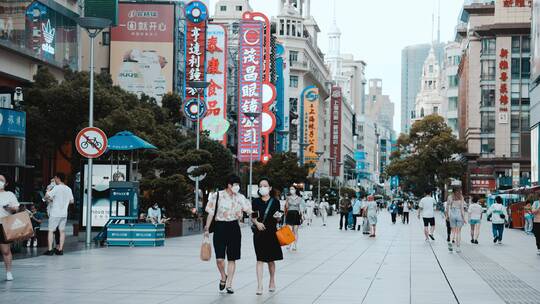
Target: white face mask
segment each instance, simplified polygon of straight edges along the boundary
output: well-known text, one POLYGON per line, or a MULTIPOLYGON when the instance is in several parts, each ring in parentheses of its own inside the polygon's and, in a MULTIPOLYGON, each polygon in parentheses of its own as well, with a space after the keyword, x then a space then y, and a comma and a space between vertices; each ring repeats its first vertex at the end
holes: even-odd
POLYGON ((269 194, 270 192, 270 188, 268 187, 261 187, 259 190, 260 194, 263 196, 265 196, 269 194))
POLYGON ((290 191, 291 195, 295 195, 296 193, 296 189, 290 189, 290 191))
POLYGON ((4 189, 5 185, 5 182, 4 181, 0 181, 0 189, 4 189))
POLYGON ((240 190, 240 186, 238 185, 233 185, 232 189, 231 189, 233 193, 238 193, 240 190))

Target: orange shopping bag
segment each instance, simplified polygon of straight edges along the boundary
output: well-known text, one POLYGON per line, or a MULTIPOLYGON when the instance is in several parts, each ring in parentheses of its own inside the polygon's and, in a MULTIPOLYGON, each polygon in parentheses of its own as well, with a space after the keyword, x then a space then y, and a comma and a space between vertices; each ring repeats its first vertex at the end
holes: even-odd
POLYGON ((200 257, 202 261, 208 261, 211 259, 212 253, 211 254, 212 249, 209 238, 205 236, 202 243, 200 253, 200 257))
POLYGON ((290 228, 289 226, 285 225, 276 232, 276 235, 281 246, 284 246, 292 244, 295 240, 295 238, 294 234, 290 228))

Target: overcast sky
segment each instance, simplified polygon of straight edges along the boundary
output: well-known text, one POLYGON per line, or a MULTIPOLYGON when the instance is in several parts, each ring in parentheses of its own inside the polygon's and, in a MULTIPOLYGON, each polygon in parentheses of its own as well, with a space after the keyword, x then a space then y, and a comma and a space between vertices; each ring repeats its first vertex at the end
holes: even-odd
MULTIPOLYGON (((383 78, 383 93, 390 95, 392 101, 395 105, 396 113, 394 119, 395 130, 400 132, 401 76, 401 50, 408 45, 422 43, 427 43, 431 41, 432 16, 437 0, 335 0, 337 5, 336 12, 337 22, 342 32, 341 53, 353 53, 355 58, 363 60, 367 63, 366 73, 368 78, 383 78)), ((321 28, 319 46, 324 53, 328 49, 327 31, 333 20, 333 0, 312 0, 312 14, 321 28)), ((454 39, 454 30, 463 0, 441 0, 441 41, 449 41, 454 39)), ((278 0, 249 0, 254 10, 262 12, 270 16, 276 16, 278 7, 278 0)), ((218 0, 210 0, 210 10, 212 15, 218 0)))

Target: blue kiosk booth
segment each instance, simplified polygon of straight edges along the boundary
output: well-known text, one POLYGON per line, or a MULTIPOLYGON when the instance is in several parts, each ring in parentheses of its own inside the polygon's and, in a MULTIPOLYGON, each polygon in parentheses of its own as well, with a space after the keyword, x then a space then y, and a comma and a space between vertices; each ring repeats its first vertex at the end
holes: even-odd
POLYGON ((139 182, 134 182, 114 181, 110 183, 110 209, 109 219, 103 230, 96 238, 97 241, 106 241, 107 246, 160 246, 164 245, 165 233, 165 224, 138 223, 139 203, 138 205, 139 182))

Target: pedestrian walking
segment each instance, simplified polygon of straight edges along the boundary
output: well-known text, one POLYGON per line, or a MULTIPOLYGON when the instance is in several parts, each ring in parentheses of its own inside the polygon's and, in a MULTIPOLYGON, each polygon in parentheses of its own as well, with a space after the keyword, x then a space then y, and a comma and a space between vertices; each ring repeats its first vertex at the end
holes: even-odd
POLYGON ((503 200, 499 195, 495 199, 495 203, 488 209, 487 213, 488 219, 491 219, 493 236, 494 237, 493 241, 494 245, 497 242, 500 246, 502 243, 504 228, 508 215, 506 208, 503 204, 503 200))
POLYGON ((412 205, 410 201, 404 201, 403 208, 403 212, 402 223, 405 224, 409 224, 409 216, 410 210, 412 207, 412 205))
POLYGON ((350 199, 349 199, 347 193, 342 199, 341 197, 339 205, 340 213, 340 220, 339 229, 342 230, 343 228, 343 223, 345 227, 345 230, 348 230, 347 225, 348 227, 348 215, 352 207, 350 199), (345 221, 342 220, 345 219, 345 221))
MULTIPOLYGON (((19 203, 14 193, 10 191, 6 191, 5 189, 8 184, 4 175, 0 175, 0 219, 11 215, 17 211, 19 207, 19 203)), ((13 281, 12 266, 12 261, 11 244, 4 240, 4 236, 3 233, 0 233, 0 251, 2 255, 5 267, 6 275, 6 281, 13 281)))
POLYGON ((290 226, 295 236, 295 241, 288 248, 294 251, 298 250, 297 249, 297 244, 299 237, 299 232, 298 234, 299 227, 302 223, 303 219, 301 210, 303 205, 304 205, 304 201, 300 195, 300 190, 293 185, 289 188, 290 192, 287 198, 285 209, 286 217, 286 224, 290 226))
POLYGON ((311 225, 313 220, 315 204, 314 200, 310 197, 309 197, 306 203, 306 210, 305 215, 306 213, 305 220, 307 225, 311 225))
POLYGON ((448 201, 445 201, 443 205, 443 216, 445 220, 446 228, 447 239, 447 243, 452 243, 456 242, 452 239, 451 240, 452 230, 450 224, 450 220, 448 216, 446 215, 448 214, 447 212, 449 207, 448 206, 448 201))
MULTIPOLYGON (((371 228, 369 223, 369 219, 367 213, 367 208, 368 202, 366 196, 364 200, 362 200, 362 220, 363 218, 362 227, 362 233, 365 235, 369 235, 370 233, 371 228)), ((377 203, 378 209, 380 205, 378 201, 377 203)))
POLYGON ((533 230, 533 225, 534 215, 532 211, 532 204, 529 202, 525 205, 524 210, 524 220, 525 224, 524 227, 524 231, 527 235, 531 235, 533 230))
POLYGON ((425 240, 427 241, 431 240, 435 240, 433 234, 435 230, 435 209, 437 204, 435 200, 431 195, 431 191, 429 189, 425 191, 425 196, 420 200, 419 205, 418 220, 422 216, 424 226, 424 230, 425 240))
POLYGON ((211 194, 205 210, 208 214, 205 227, 205 237, 209 236, 209 230, 215 215, 213 238, 213 243, 217 267, 221 276, 219 284, 219 291, 226 289, 227 293, 231 294, 235 293, 232 287, 236 266, 236 261, 241 258, 241 232, 239 224, 239 220, 243 218, 243 211, 250 215, 252 214, 251 203, 240 192, 240 179, 237 175, 232 175, 227 178, 227 187, 223 190, 211 194), (227 271, 225 271, 225 257, 228 260, 227 271))
POLYGON ((535 236, 537 249, 537 255, 540 255, 540 201, 536 200, 532 205, 531 209, 533 216, 534 214, 533 223, 533 231, 535 236))
POLYGON ((473 197, 472 202, 469 206, 468 211, 471 236, 471 243, 476 244, 478 244, 478 237, 479 237, 481 221, 483 212, 482 207, 478 202, 480 202, 479 201, 478 197, 473 197))
POLYGON ((388 207, 388 211, 389 211, 391 215, 391 219, 393 224, 396 224, 396 218, 398 213, 398 209, 397 205, 395 201, 392 201, 390 205, 388 207))
MULTIPOLYGON (((452 239, 455 240, 456 250, 457 254, 461 252, 461 230, 465 222, 465 211, 464 207, 465 203, 460 187, 454 187, 452 194, 448 198, 447 203, 448 207, 446 210, 446 217, 449 218, 450 224, 452 231, 452 239)), ((449 251, 453 250, 452 242, 448 242, 448 247, 449 251)))
POLYGON ((65 183, 65 175, 62 173, 58 173, 54 176, 55 186, 51 190, 47 192, 45 197, 48 202, 50 207, 49 211, 48 234, 48 250, 43 254, 48 256, 57 255, 63 255, 63 249, 65 241, 65 229, 67 221, 68 209, 69 205, 74 203, 74 199, 72 191, 65 183), (54 233, 57 228, 59 231, 59 240, 56 240, 56 246, 53 251, 54 233))
POLYGON ((327 200, 323 196, 322 200, 319 205, 319 210, 321 214, 322 222, 323 226, 326 226, 326 224, 329 208, 330 210, 330 206, 327 200))
MULTIPOLYGON (((357 220, 361 215, 361 210, 362 204, 361 200, 357 197, 356 199, 355 197, 352 203, 352 214, 353 218, 352 223, 352 230, 357 230, 357 220)), ((358 231, 361 231, 360 226, 358 226, 358 231)))
POLYGON ((275 197, 272 190, 272 186, 268 178, 262 178, 258 184, 259 188, 258 193, 260 198, 255 198, 252 202, 252 208, 254 216, 251 218, 257 231, 254 231, 253 239, 257 262, 256 267, 257 281, 258 285, 256 295, 262 295, 263 291, 263 272, 264 264, 267 263, 270 276, 269 287, 269 292, 274 292, 276 288, 275 277, 276 268, 275 261, 282 260, 283 258, 281 247, 276 235, 278 221, 281 217, 280 205, 278 201, 275 197))
POLYGON ((368 198, 368 202, 366 207, 366 211, 370 228, 370 233, 369 237, 373 237, 372 238, 376 237, 376 229, 378 213, 378 208, 377 204, 374 200, 374 196, 369 196, 368 198))
POLYGON ((400 219, 403 219, 403 214, 404 206, 403 208, 404 202, 402 200, 398 200, 396 203, 397 205, 398 215, 400 219))

